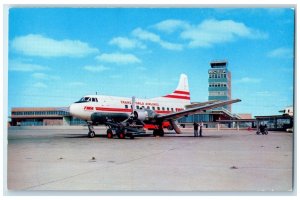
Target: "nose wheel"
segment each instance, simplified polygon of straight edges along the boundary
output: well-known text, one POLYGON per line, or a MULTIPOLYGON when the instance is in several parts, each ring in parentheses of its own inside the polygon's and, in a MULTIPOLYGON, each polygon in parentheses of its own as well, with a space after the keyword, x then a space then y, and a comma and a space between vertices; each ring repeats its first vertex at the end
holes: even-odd
POLYGON ((94 138, 95 136, 95 132, 93 131, 89 131, 88 136, 90 138, 94 138))
POLYGON ((94 138, 95 137, 95 133, 94 128, 92 124, 88 123, 88 130, 89 128, 88 137, 90 138, 94 138))

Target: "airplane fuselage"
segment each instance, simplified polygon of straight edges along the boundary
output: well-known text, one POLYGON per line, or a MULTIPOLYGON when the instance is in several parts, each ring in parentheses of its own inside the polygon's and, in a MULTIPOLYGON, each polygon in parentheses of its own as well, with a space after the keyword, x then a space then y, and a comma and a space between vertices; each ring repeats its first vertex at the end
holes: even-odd
MULTIPOLYGON (((74 103, 70 105, 69 110, 72 116, 79 118, 83 120, 90 121, 91 119, 91 115, 96 112, 99 113, 120 113, 125 114, 129 117, 132 111, 132 98, 110 96, 100 95, 88 95, 82 98, 82 99, 86 98, 87 101, 79 101, 74 103)), ((185 101, 179 102, 178 99, 185 98, 180 96, 168 98, 168 97, 163 98, 161 97, 149 99, 142 99, 136 98, 135 105, 137 110, 143 108, 152 110, 158 114, 164 114, 181 111, 185 108, 185 106, 190 101, 185 101)))

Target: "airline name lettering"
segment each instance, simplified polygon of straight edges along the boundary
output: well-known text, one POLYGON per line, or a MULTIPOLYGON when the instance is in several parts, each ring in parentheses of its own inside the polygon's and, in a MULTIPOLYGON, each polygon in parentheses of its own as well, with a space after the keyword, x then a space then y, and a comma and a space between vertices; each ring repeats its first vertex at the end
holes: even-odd
MULTIPOLYGON (((147 103, 137 101, 136 104, 137 105, 145 106, 143 105, 150 106, 159 106, 159 104, 158 103, 154 103, 146 102, 147 103)), ((121 104, 132 104, 132 102, 130 101, 125 101, 121 100, 121 104)))
POLYGON ((84 110, 87 111, 93 111, 94 109, 94 107, 90 106, 84 106, 84 110))

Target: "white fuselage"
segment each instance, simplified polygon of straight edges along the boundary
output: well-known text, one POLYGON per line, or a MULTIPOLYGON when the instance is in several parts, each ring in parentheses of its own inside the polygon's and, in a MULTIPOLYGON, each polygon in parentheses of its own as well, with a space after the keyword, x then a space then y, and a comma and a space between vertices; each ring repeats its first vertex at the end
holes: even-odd
MULTIPOLYGON (((98 95, 88 95, 82 98, 90 98, 90 101, 76 103, 76 102, 70 105, 69 110, 72 116, 88 121, 91 120, 91 114, 95 112, 110 113, 128 113, 128 117, 132 111, 131 105, 132 105, 132 98, 98 95)), ((154 110, 158 114, 164 114, 168 113, 175 112, 185 109, 185 105, 190 104, 190 100, 182 95, 178 94, 171 97, 161 97, 149 99, 142 99, 136 98, 135 101, 136 109, 139 109, 143 107, 149 109, 154 110)))
MULTIPOLYGON (((94 113, 125 113, 129 116, 132 111, 131 104, 132 106, 132 99, 127 97, 121 97, 98 95, 88 95, 83 97, 77 102, 73 103, 69 108, 70 114, 75 117, 88 121, 91 120, 91 115, 94 113)), ((136 109, 144 108, 154 110, 158 114, 165 114, 173 112, 177 112, 183 110, 186 105, 190 104, 190 94, 188 84, 188 80, 187 75, 181 74, 177 88, 171 93, 167 95, 160 97, 148 99, 135 99, 135 103, 136 109)))

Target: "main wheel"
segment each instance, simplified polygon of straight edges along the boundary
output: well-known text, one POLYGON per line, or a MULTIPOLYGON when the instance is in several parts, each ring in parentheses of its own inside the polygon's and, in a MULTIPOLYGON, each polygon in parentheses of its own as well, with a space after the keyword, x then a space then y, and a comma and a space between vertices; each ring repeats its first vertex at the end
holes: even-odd
POLYGON ((88 137, 93 138, 95 137, 95 132, 93 131, 89 131, 88 136, 88 137))
POLYGON ((158 136, 158 132, 157 129, 154 129, 153 131, 153 135, 154 137, 158 136))
POLYGON ((155 137, 158 136, 164 136, 164 130, 162 129, 155 129, 153 132, 153 134, 155 137))
POLYGON ((134 139, 134 135, 132 133, 130 136, 130 139, 134 139))
POLYGON ((163 137, 164 135, 164 130, 162 129, 160 130, 159 131, 159 136, 163 137))
POLYGON ((111 129, 108 129, 107 132, 107 138, 111 139, 112 137, 113 139, 113 133, 111 129))
POLYGON ((124 139, 125 137, 125 132, 123 131, 121 131, 118 135, 120 139, 124 139))

